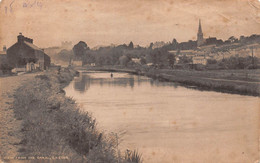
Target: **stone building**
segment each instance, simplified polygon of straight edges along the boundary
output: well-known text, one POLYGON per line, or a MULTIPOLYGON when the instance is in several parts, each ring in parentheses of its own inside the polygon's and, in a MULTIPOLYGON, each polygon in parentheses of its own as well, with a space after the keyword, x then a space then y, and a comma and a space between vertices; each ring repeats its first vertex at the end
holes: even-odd
POLYGON ((26 68, 28 72, 34 69, 38 69, 43 70, 47 69, 50 65, 50 57, 46 54, 45 54, 43 49, 41 49, 35 45, 33 43, 33 39, 28 38, 23 36, 21 32, 17 37, 17 42, 9 48, 7 50, 7 58, 9 65, 13 67, 14 68, 26 68))

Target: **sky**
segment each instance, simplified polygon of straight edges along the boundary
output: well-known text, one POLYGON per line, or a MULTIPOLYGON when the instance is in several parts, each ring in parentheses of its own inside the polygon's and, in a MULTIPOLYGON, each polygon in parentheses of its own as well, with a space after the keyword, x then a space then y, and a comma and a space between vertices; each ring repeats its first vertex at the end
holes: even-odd
POLYGON ((231 36, 239 37, 241 35, 248 36, 252 34, 260 34, 260 0, 165 0, 3 0, 0 3, 0 48, 5 44, 8 48, 17 41, 17 35, 21 32, 27 37, 33 38, 36 45, 42 48, 60 45, 62 41, 71 41, 75 44, 80 41, 84 41, 91 47, 99 45, 104 45, 129 43, 131 40, 136 45, 146 46, 155 41, 172 41, 174 37, 179 42, 191 40, 196 40, 199 19, 201 19, 203 33, 206 38, 210 36, 223 39, 227 39, 231 36))

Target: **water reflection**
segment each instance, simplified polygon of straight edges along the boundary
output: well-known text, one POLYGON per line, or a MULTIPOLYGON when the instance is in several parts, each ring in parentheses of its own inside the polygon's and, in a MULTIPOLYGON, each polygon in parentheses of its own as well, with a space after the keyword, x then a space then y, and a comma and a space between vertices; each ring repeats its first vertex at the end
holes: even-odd
POLYGON ((113 73, 113 79, 110 72, 97 72, 93 73, 89 72, 85 72, 80 74, 69 86, 64 89, 68 97, 73 97, 80 106, 82 110, 92 114, 98 121, 98 128, 106 132, 125 133, 120 144, 119 148, 123 150, 128 149, 138 149, 142 155, 145 162, 153 163, 164 162, 162 163, 183 162, 211 162, 215 159, 213 162, 252 162, 258 158, 258 152, 259 106, 259 98, 228 94, 209 91, 201 91, 180 86, 171 82, 163 82, 142 76, 137 76, 124 73, 113 73), (234 160, 231 156, 236 156, 234 160))
POLYGON ((133 75, 125 73, 114 73, 112 78, 110 73, 98 72, 100 73, 94 72, 96 73, 90 72, 81 72, 79 77, 74 80, 74 89, 79 92, 82 93, 86 92, 90 87, 90 85, 100 85, 101 87, 105 85, 108 86, 130 87, 133 89, 136 83, 139 87, 142 83, 150 83, 151 86, 172 86, 177 89, 177 85, 176 83, 162 82, 148 78, 146 77, 133 75))
POLYGON ((75 79, 74 85, 74 89, 82 93, 84 93, 90 86, 90 82, 88 82, 88 78, 90 78, 86 75, 81 75, 79 78, 75 79))
POLYGON ((172 87, 176 88, 178 87, 178 83, 170 82, 161 82, 160 80, 156 79, 151 79, 150 81, 150 85, 153 86, 157 86, 155 87, 162 86, 174 86, 172 87))

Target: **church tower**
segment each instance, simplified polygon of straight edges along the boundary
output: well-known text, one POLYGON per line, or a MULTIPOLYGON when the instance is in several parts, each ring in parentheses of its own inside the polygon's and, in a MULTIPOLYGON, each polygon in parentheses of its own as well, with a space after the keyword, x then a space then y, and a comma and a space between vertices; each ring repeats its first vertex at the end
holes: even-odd
POLYGON ((197 36, 197 46, 199 46, 203 45, 204 41, 202 30, 201 25, 201 20, 199 20, 199 26, 197 36))

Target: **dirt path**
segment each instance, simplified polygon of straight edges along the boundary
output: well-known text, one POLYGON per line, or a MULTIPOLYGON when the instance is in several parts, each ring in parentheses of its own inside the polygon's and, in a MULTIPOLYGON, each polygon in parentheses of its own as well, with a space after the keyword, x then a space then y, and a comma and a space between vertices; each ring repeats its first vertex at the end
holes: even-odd
POLYGON ((14 118, 14 114, 12 109, 9 108, 11 107, 13 100, 13 94, 14 92, 22 83, 31 79, 38 74, 35 73, 31 74, 24 74, 19 76, 1 77, 0 78, 0 155, 2 160, 4 157, 8 157, 12 158, 16 156, 17 156, 19 144, 21 138, 20 129, 21 121, 14 118))

